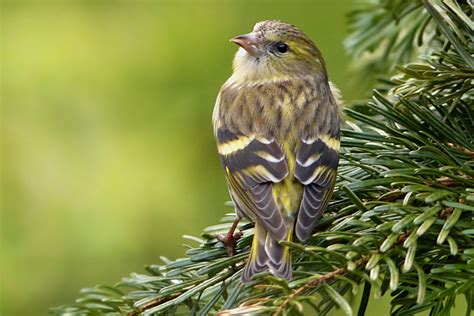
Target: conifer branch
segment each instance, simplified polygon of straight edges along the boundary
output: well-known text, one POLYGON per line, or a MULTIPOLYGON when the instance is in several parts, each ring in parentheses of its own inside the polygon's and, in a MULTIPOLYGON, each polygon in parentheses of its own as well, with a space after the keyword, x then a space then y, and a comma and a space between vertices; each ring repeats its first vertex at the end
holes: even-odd
POLYGON ((391 293, 391 315, 412 315, 429 310, 431 315, 448 315, 456 300, 463 296, 467 303, 466 315, 470 314, 474 304, 474 218, 474 127, 473 88, 474 70, 472 62, 474 54, 472 8, 467 0, 378 0, 369 1, 351 16, 353 33, 345 44, 356 57, 367 51, 375 52, 373 59, 386 72, 396 68, 396 76, 384 82, 385 88, 373 92, 372 99, 361 108, 345 110, 348 120, 344 126, 342 144, 343 151, 334 198, 312 235, 305 243, 285 243, 291 248, 295 277, 289 282, 264 274, 258 276, 252 284, 243 285, 240 281, 241 269, 247 257, 253 234, 253 224, 244 222, 239 226, 244 236, 236 243, 236 256, 228 257, 225 248, 216 238, 216 234, 225 232, 232 225, 234 214, 227 215, 220 224, 207 228, 200 237, 184 236, 190 244, 185 258, 174 260, 162 258, 163 263, 149 266, 146 274, 134 274, 113 286, 100 286, 82 291, 81 297, 75 303, 52 309, 55 314, 82 315, 113 314, 148 315, 157 314, 228 315, 257 314, 261 313, 283 315, 309 313, 311 309, 324 316, 336 306, 351 316, 354 308, 346 301, 364 285, 358 315, 363 315, 370 299, 391 293))

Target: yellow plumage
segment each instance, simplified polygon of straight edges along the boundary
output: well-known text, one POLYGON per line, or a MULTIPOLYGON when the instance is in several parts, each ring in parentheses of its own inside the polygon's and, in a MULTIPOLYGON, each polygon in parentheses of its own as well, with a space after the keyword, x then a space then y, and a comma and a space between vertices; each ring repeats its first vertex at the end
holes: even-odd
POLYGON ((277 205, 281 212, 285 212, 288 217, 292 216, 293 212, 298 209, 301 199, 303 192, 303 185, 298 181, 294 178, 295 164, 295 159, 294 155, 288 147, 288 146, 283 145, 283 150, 285 153, 289 173, 287 177, 282 181, 273 185, 272 192, 277 205))

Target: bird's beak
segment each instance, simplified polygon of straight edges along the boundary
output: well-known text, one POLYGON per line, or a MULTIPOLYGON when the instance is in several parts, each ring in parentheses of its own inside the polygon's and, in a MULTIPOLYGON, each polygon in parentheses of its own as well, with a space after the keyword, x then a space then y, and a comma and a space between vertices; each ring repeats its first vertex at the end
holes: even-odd
POLYGON ((237 36, 231 39, 230 40, 230 41, 235 43, 242 47, 244 49, 251 55, 255 56, 260 54, 260 50, 259 45, 261 43, 260 36, 256 33, 252 32, 247 34, 237 36))

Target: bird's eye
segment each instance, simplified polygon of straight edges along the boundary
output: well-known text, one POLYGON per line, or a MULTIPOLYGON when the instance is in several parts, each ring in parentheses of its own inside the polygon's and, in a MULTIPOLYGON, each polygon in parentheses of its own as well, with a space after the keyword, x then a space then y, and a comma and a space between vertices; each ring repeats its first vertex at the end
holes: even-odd
POLYGON ((280 42, 278 43, 277 43, 275 47, 276 47, 276 50, 280 53, 285 53, 287 52, 289 47, 288 46, 287 44, 280 42))

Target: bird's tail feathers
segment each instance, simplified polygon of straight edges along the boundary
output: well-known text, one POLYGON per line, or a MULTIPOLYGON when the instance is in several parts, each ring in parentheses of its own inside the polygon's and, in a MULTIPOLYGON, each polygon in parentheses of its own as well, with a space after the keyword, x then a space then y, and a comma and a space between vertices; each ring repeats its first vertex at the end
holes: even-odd
MULTIPOLYGON (((292 271, 290 251, 288 246, 282 245, 269 234, 258 220, 255 224, 254 235, 252 246, 249 258, 243 271, 242 278, 243 282, 250 282, 255 274, 268 271, 277 277, 290 280, 292 276, 292 271)), ((286 240, 291 241, 293 232, 289 228, 286 240)))

